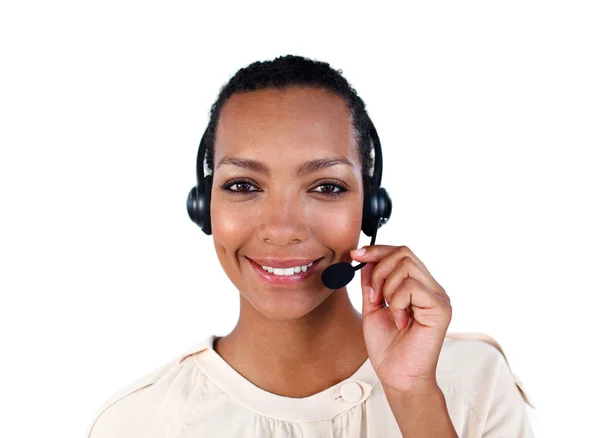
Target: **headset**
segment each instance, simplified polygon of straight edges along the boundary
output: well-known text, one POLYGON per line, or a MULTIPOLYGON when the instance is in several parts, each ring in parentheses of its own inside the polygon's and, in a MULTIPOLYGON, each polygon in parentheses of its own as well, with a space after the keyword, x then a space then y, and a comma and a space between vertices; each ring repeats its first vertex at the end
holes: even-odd
MULTIPOLYGON (((389 220, 392 210, 392 202, 387 190, 381 186, 383 160, 380 141, 373 122, 368 117, 369 132, 375 153, 374 171, 371 180, 371 192, 364 192, 364 198, 361 229, 365 235, 372 236, 370 245, 374 244, 378 229, 389 220)), ((190 219, 200 227, 206 235, 212 235, 210 212, 210 204, 212 185, 212 175, 204 175, 204 160, 206 152, 207 127, 201 139, 196 164, 196 175, 197 185, 190 190, 187 200, 187 209, 190 219)), ((354 276, 355 271, 364 267, 367 263, 362 263, 354 267, 350 263, 340 262, 327 267, 322 274, 322 281, 330 289, 338 289, 349 283, 354 276)))

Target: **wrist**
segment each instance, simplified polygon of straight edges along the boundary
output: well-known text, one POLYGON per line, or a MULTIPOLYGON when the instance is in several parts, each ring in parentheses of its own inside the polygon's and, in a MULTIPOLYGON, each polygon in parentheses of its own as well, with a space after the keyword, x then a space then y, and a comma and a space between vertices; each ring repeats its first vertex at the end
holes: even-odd
POLYGON ((400 389, 385 385, 382 385, 386 395, 407 403, 412 403, 420 401, 418 400, 423 400, 442 397, 445 397, 437 382, 423 382, 423 383, 409 387, 411 388, 404 388, 400 389))
POLYGON ((437 384, 433 386, 423 387, 416 391, 400 391, 396 389, 384 386, 384 392, 402 434, 407 438, 418 437, 457 437, 448 410, 444 394, 437 384))

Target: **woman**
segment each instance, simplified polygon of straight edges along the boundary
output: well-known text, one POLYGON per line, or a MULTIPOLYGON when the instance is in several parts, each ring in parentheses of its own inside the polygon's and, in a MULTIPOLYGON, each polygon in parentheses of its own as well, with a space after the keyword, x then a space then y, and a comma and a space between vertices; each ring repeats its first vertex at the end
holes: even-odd
MULTIPOLYGON (((208 336, 192 349, 112 396, 97 414, 87 433, 90 438, 127 437, 432 437, 531 436, 524 403, 526 399, 498 345, 490 337, 446 334, 452 316, 450 298, 415 254, 407 246, 372 245, 356 250, 364 223, 364 197, 373 191, 372 126, 363 102, 340 73, 327 64, 295 56, 286 56, 242 68, 221 90, 202 141, 210 174, 206 187, 191 190, 190 216, 212 237, 222 267, 241 295, 238 325, 225 337, 208 336), (333 289, 325 285, 321 274, 331 264, 355 261, 365 264, 360 272, 363 297, 362 313, 354 309, 345 286, 333 289), (198 198, 204 190, 209 196, 202 203, 198 198)), ((203 157, 199 155, 199 173, 204 171, 203 157)))

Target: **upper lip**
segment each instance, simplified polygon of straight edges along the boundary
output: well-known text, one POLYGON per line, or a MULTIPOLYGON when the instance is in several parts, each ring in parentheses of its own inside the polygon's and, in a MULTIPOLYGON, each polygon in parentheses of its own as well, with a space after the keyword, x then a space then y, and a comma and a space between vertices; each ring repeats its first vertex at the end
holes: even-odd
POLYGON ((299 266, 308 265, 313 262, 318 260, 321 258, 313 259, 288 259, 262 258, 252 258, 253 261, 262 266, 266 266, 274 268, 287 268, 299 266))

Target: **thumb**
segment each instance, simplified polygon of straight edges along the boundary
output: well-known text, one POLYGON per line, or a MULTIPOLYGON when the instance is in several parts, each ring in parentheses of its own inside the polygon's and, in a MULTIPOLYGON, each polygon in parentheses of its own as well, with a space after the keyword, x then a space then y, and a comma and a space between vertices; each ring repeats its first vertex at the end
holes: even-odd
MULTIPOLYGON (((363 306, 362 310, 363 318, 364 319, 371 313, 382 308, 385 308, 385 304, 383 298, 379 299, 376 298, 374 302, 371 302, 371 293, 372 289, 371 284, 371 278, 372 272, 376 264, 375 262, 368 262, 364 267, 360 269, 361 273, 361 285, 363 301, 363 306)), ((377 296, 374 292, 372 296, 377 296)))

